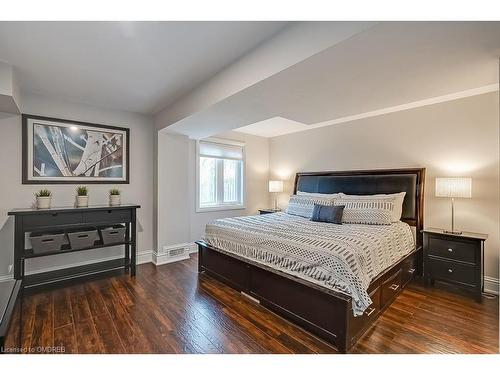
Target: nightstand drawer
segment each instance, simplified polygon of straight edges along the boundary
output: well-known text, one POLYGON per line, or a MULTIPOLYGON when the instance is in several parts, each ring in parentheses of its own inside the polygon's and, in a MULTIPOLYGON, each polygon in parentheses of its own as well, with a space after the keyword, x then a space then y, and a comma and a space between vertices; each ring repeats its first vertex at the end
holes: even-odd
POLYGON ((476 284, 475 275, 475 266, 471 265, 429 257, 428 263, 431 277, 433 278, 451 281, 471 285, 471 286, 476 284))
POLYGON ((441 257, 462 261, 464 262, 475 263, 475 257, 476 255, 475 250, 476 244, 472 242, 458 241, 450 239, 439 238, 431 236, 429 239, 429 244, 428 253, 431 255, 435 255, 441 257))

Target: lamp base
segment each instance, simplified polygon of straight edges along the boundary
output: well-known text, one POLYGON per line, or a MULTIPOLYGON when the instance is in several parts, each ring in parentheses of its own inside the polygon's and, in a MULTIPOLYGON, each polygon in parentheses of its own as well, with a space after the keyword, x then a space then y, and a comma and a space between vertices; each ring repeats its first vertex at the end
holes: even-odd
POLYGON ((460 231, 455 231, 443 230, 443 233, 448 234, 460 235, 464 232, 460 231))

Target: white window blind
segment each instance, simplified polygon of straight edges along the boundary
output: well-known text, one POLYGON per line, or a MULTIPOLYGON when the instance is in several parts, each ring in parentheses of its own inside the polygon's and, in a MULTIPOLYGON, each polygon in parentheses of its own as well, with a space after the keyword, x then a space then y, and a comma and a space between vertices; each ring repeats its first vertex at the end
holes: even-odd
POLYGON ((219 143, 208 141, 199 141, 199 152, 200 156, 215 158, 232 159, 243 160, 243 145, 236 145, 219 143))
POLYGON ((200 140, 197 145, 197 211, 235 209, 244 207, 244 144, 238 142, 216 139, 200 140))

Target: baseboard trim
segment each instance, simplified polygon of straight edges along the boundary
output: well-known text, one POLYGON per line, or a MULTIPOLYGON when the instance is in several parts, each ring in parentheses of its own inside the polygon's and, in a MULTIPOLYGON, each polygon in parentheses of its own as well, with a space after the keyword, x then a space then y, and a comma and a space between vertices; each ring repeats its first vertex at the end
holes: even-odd
POLYGON ((484 278, 484 291, 490 293, 498 295, 499 294, 500 284, 499 279, 486 276, 484 278))
POLYGON ((191 243, 190 250, 189 249, 189 254, 196 253, 198 252, 198 245, 195 243, 191 243))
POLYGON ((189 242, 185 243, 181 243, 170 245, 162 246, 162 251, 159 253, 163 253, 163 252, 182 247, 187 248, 189 253, 192 253, 197 251, 197 247, 196 243, 192 242, 189 242))
POLYGON ((152 259, 152 263, 156 266, 158 266, 166 264, 175 262, 189 259, 189 253, 186 254, 182 256, 176 257, 168 257, 166 254, 162 255, 158 255, 154 253, 153 254, 152 259))
MULTIPOLYGON (((123 258, 123 256, 111 256, 113 257, 108 257, 91 260, 72 263, 61 266, 48 267, 29 271, 26 272, 26 275, 30 275, 34 274, 54 271, 62 269, 87 265, 98 262, 102 262, 107 261, 119 259, 123 258)), ((152 263, 152 251, 147 252, 142 252, 137 254, 137 264, 152 263)), ((9 280, 13 278, 13 274, 9 274, 5 275, 0 275, 0 282, 9 280)))
MULTIPOLYGON (((176 245, 168 246, 168 248, 187 247, 189 248, 188 255, 177 258, 171 258, 167 259, 166 255, 158 254, 153 251, 142 252, 137 254, 137 264, 152 263, 156 265, 160 265, 188 259, 190 254, 197 252, 197 247, 195 243, 185 243, 176 245)), ((118 259, 122 256, 113 256, 115 257, 100 258, 100 259, 85 261, 69 264, 62 267, 49 267, 28 272, 26 274, 30 274, 53 271, 65 268, 74 267, 91 264, 100 261, 105 261, 118 259)), ((487 276, 484 276, 484 291, 492 294, 499 295, 500 285, 499 279, 487 276)), ((3 275, 0 275, 0 282, 10 280, 13 278, 13 274, 7 274, 3 275)))
POLYGON ((13 274, 8 274, 0 276, 0 282, 8 281, 9 280, 13 279, 13 274))
POLYGON ((195 243, 182 243, 164 246, 161 247, 161 251, 157 252, 153 251, 152 254, 152 263, 157 266, 184 260, 189 259, 189 255, 197 251, 197 247, 195 243), (170 257, 166 254, 171 250, 180 248, 186 248, 187 252, 180 256, 174 257, 170 257))
POLYGON ((137 264, 139 264, 152 263, 152 259, 153 251, 147 251, 149 252, 145 252, 139 253, 137 255, 137 264))

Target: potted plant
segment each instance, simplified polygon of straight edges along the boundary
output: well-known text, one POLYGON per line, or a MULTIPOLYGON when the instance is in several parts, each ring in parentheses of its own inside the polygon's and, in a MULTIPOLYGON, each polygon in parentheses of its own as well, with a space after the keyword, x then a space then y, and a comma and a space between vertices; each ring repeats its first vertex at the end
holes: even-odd
POLYGON ((77 198, 76 196, 77 203, 77 207, 87 207, 88 205, 88 188, 85 186, 78 186, 76 190, 77 192, 77 198))
POLYGON ((36 199, 37 208, 40 209, 46 209, 50 208, 51 204, 51 192, 47 189, 41 189, 41 190, 35 193, 36 199))
POLYGON ((116 188, 112 188, 109 193, 109 202, 110 206, 117 206, 121 204, 121 195, 120 190, 119 190, 116 188))

